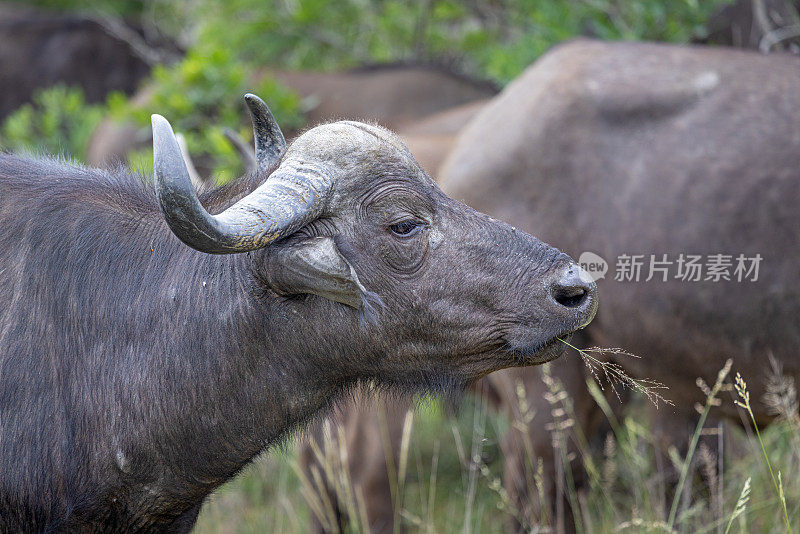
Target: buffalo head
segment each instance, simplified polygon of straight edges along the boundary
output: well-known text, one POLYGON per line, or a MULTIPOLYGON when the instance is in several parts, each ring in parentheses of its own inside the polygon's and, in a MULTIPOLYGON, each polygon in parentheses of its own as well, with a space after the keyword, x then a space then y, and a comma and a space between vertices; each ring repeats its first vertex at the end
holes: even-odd
POLYGON ((280 329, 283 343, 293 343, 301 354, 328 354, 327 372, 342 378, 367 379, 409 386, 434 385, 443 377, 464 382, 505 367, 542 363, 561 354, 557 339, 589 324, 597 309, 596 286, 580 277, 580 268, 566 255, 530 235, 480 213, 445 195, 393 133, 376 125, 347 121, 325 124, 308 130, 288 146, 265 104, 253 95, 245 96, 254 121, 258 185, 251 193, 235 198, 216 216, 209 213, 196 196, 170 125, 162 116, 153 115, 156 190, 163 214, 175 235, 189 246, 206 253, 227 254, 246 252, 253 276, 244 283, 274 305, 269 312, 278 326, 292 319, 294 332, 280 329))

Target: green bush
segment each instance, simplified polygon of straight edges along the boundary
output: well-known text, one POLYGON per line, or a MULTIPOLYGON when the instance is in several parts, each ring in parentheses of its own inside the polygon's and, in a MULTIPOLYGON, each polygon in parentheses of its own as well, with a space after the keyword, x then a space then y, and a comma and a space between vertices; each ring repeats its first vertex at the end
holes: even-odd
MULTIPOLYGON (((217 181, 224 182, 241 173, 241 163, 238 154, 222 134, 223 127, 232 128, 247 140, 252 137, 251 126, 244 110, 242 96, 247 92, 253 92, 265 98, 280 125, 285 128, 301 127, 303 121, 299 111, 299 101, 296 95, 269 77, 253 83, 250 73, 255 69, 234 57, 228 49, 199 45, 187 52, 183 60, 172 66, 158 66, 153 70, 149 84, 153 91, 145 106, 135 106, 122 95, 116 94, 108 100, 108 111, 114 118, 132 120, 143 126, 149 126, 151 113, 156 112, 168 118, 176 131, 184 135, 188 149, 193 158, 210 161, 205 167, 210 168, 217 181)), ((144 156, 138 153, 136 160, 144 156)))
POLYGON ((0 146, 13 151, 29 151, 50 153, 81 160, 85 159, 85 151, 89 140, 95 128, 103 116, 102 106, 86 104, 82 89, 57 85, 35 93, 32 104, 25 104, 7 117, 0 128, 0 146))
POLYGON ((253 64, 278 66, 295 69, 339 69, 371 62, 418 61, 447 65, 466 73, 504 83, 513 78, 551 46, 578 35, 592 36, 606 40, 631 39, 686 42, 692 37, 703 33, 703 25, 710 13, 731 0, 676 0, 672 2, 657 0, 554 0, 550 1, 526 0, 491 2, 456 2, 452 0, 375 0, 304 0, 300 2, 240 0, 201 0, 195 13, 198 41, 215 47, 236 50, 238 56, 253 64))

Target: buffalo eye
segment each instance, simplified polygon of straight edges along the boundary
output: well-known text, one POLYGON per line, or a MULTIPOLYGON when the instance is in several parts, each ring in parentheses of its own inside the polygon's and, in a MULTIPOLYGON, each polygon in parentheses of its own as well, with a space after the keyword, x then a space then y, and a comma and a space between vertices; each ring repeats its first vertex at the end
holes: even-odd
POLYGON ((401 237, 408 237, 416 234, 422 228, 422 224, 420 222, 412 220, 407 220, 394 224, 389 227, 390 231, 395 235, 401 237))

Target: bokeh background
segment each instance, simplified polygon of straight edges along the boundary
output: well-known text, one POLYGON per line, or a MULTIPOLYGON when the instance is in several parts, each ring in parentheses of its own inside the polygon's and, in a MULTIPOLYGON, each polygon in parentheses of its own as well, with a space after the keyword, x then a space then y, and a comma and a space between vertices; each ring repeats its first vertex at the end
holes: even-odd
MULTIPOLYGON (((35 0, 0 4, 3 49, 0 82, 2 90, 0 141, 7 148, 43 150, 90 162, 89 143, 99 122, 106 117, 133 122, 146 130, 153 110, 169 118, 185 137, 190 152, 216 180, 227 180, 241 172, 238 156, 222 134, 223 128, 234 128, 246 139, 250 134, 240 95, 249 90, 265 98, 284 129, 295 130, 305 125, 307 112, 320 104, 318 95, 308 94, 277 71, 343 72, 392 65, 428 66, 502 88, 554 44, 582 35, 607 40, 704 41, 709 35, 708 19, 732 2, 725 0, 622 1, 618 0, 496 1, 421 1, 311 0, 262 1, 254 0, 35 0)), ((148 169, 148 149, 127 156, 148 169)), ((727 40, 722 30, 717 41, 727 40)))
MULTIPOLYGON (((577 37, 693 43, 798 53, 797 34, 770 41, 775 30, 800 24, 797 4, 788 0, 500 0, 455 2, 450 0, 36 0, 0 3, 0 142, 4 150, 53 153, 98 167, 126 163, 146 176, 152 172, 149 114, 164 114, 182 135, 200 183, 220 184, 242 174, 244 167, 237 143, 250 144, 253 138, 241 96, 252 91, 266 100, 288 137, 317 122, 339 117, 376 120, 403 133, 427 170, 434 176, 450 144, 438 134, 426 137, 425 122, 431 116, 491 98, 552 46, 577 37)), ((392 497, 398 524, 410 532, 502 532, 509 502, 501 481, 500 439, 511 423, 482 398, 467 395, 457 411, 435 399, 417 399, 417 408, 405 421, 392 497)), ((702 446, 689 459, 679 446, 668 451, 676 470, 689 463, 692 472, 675 527, 684 532, 781 532, 784 528, 780 502, 763 459, 766 454, 780 472, 793 524, 800 530, 800 442, 796 391, 792 383, 784 388, 788 415, 757 437, 753 428, 696 427, 695 433, 727 435, 724 480, 715 470, 721 460, 702 446)), ((667 531, 669 483, 662 477, 643 400, 633 393, 628 409, 618 414, 592 382, 588 386, 608 417, 608 432, 598 443, 585 442, 580 454, 590 476, 587 489, 574 494, 580 527, 588 532, 667 531)), ((300 470, 295 438, 260 459, 211 497, 201 513, 197 532, 306 532, 326 504, 318 483, 300 470)), ((335 478, 347 460, 331 438, 316 451, 335 478)), ((569 404, 553 381, 548 408, 563 410, 564 430, 569 428, 569 404)), ((360 532, 365 524, 353 519, 346 529, 360 532)), ((693 433, 677 441, 689 444, 693 433)))

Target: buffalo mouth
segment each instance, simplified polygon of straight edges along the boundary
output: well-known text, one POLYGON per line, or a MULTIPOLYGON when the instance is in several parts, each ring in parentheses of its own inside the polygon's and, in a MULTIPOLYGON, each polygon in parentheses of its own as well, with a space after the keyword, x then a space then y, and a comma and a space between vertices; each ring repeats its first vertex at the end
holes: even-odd
POLYGON ((543 342, 527 344, 509 343, 505 351, 512 357, 514 366, 528 366, 544 364, 557 358, 563 354, 572 336, 578 330, 576 329, 555 336, 543 342))

